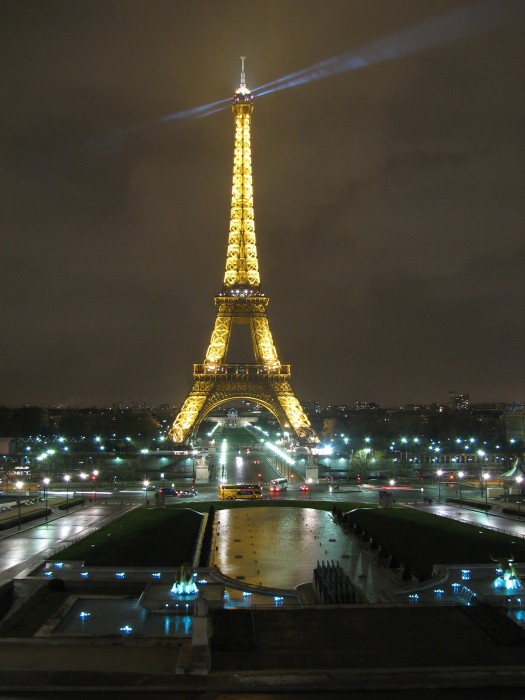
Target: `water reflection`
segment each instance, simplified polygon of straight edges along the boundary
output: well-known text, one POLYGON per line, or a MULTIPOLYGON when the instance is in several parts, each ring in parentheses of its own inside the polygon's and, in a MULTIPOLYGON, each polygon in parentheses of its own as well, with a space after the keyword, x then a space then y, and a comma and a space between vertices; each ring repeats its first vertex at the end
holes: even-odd
POLYGON ((372 560, 351 537, 345 536, 328 512, 310 508, 267 507, 222 510, 217 514, 215 563, 226 576, 257 585, 272 586, 279 588, 292 589, 301 584, 312 582, 314 569, 319 561, 338 561, 354 583, 363 588, 368 599, 373 602, 379 599, 381 590, 392 587, 389 575, 372 565, 372 560))

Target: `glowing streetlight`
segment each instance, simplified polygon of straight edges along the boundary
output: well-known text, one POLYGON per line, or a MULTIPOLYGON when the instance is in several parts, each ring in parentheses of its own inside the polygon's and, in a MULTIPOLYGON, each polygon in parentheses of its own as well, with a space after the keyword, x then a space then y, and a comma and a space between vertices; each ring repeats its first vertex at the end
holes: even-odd
POLYGON ((24 482, 20 481, 16 481, 18 482, 15 482, 15 488, 17 489, 18 493, 18 531, 20 531, 21 527, 21 497, 20 492, 24 485, 24 482))
POLYGON ((143 484, 145 492, 145 506, 147 506, 148 502, 148 488, 150 483, 149 480, 144 480, 143 484))
POLYGON ((440 489, 441 482, 441 478, 443 474, 443 470, 442 469, 438 469, 436 473, 438 477, 438 500, 439 504, 441 502, 440 489))
POLYGON ((47 524, 48 518, 48 490, 50 482, 50 478, 46 477, 44 478, 43 478, 42 482, 44 486, 45 510, 45 520, 47 524))
POLYGON ((69 476, 71 475, 64 475, 64 480, 66 483, 66 511, 68 514, 68 509, 69 505, 68 500, 69 482, 71 477, 69 476))
POLYGON ((519 491, 519 497, 517 501, 518 507, 518 517, 520 520, 521 516, 521 485, 523 481, 523 476, 519 475, 518 474, 515 478, 515 479, 518 485, 519 491))
POLYGON ((459 498, 460 502, 459 506, 461 510, 462 504, 462 479, 464 478, 465 474, 463 471, 459 471, 457 475, 459 482, 459 498))
MULTIPOLYGON (((365 483, 367 480, 367 474, 368 460, 370 452, 371 452, 371 448, 368 447, 363 449, 363 451, 365 455, 365 460, 364 471, 365 483)), ((366 441, 369 441, 369 438, 365 438, 366 441)))
POLYGON ((484 451, 480 449, 481 450, 477 450, 478 460, 479 463, 480 461, 480 495, 483 496, 483 481, 482 466, 483 458, 485 457, 485 453, 484 451))
POLYGON ((88 476, 85 472, 81 472, 80 475, 79 475, 82 481, 82 488, 81 497, 82 495, 81 502, 81 506, 83 509, 84 501, 84 487, 85 481, 88 476))
POLYGON ((490 474, 485 472, 482 476, 483 482, 485 482, 485 498, 486 514, 488 514, 488 488, 487 483, 490 478, 490 474))
POLYGON ((94 484, 94 501, 96 505, 97 499, 97 478, 99 474, 99 471, 95 469, 92 473, 92 477, 94 484))

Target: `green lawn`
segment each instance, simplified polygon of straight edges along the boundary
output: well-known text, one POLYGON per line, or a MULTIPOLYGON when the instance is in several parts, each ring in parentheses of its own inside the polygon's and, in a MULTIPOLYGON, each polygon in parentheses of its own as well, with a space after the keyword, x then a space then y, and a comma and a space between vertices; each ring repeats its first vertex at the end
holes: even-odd
POLYGON ((525 561, 525 540, 416 510, 403 508, 391 509, 359 509, 351 514, 354 521, 359 523, 361 527, 392 555, 396 556, 402 566, 408 565, 413 574, 421 580, 430 577, 433 564, 460 564, 491 563, 491 557, 498 558, 514 555, 518 561, 525 561))
POLYGON ((54 559, 82 561, 89 566, 135 566, 174 567, 192 561, 202 518, 201 514, 187 508, 150 509, 140 508, 130 513, 61 552, 54 559))

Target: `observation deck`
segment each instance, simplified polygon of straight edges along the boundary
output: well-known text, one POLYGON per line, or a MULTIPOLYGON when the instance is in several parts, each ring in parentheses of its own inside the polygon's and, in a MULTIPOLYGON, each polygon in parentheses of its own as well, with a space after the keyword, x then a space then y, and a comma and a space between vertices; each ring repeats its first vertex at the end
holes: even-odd
POLYGON ((194 369, 193 373, 195 379, 207 379, 212 378, 226 380, 239 380, 257 377, 262 379, 266 377, 271 378, 288 379, 291 374, 291 366, 280 364, 273 367, 266 365, 262 365, 246 363, 242 364, 194 364, 194 369))

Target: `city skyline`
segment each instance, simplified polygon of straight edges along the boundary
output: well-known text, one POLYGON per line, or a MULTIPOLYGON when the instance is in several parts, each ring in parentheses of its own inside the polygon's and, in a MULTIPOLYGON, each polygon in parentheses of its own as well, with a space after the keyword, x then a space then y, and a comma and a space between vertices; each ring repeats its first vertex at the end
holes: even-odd
POLYGON ((471 402, 524 402, 525 384, 522 350, 525 341, 523 155, 525 97, 522 40, 525 16, 516 3, 401 0, 398 4, 306 0, 299 21, 292 1, 263 3, 216 3, 74 2, 6 2, 0 29, 8 57, 2 66, 7 102, 2 115, 4 265, 1 322, 5 332, 0 367, 2 405, 104 405, 148 395, 154 403, 180 404, 192 383, 193 363, 202 362, 215 312, 212 298, 220 291, 227 243, 233 149, 230 96, 239 83, 240 55, 246 55, 246 81, 256 95, 252 127, 255 221, 262 286, 270 299, 268 313, 281 362, 292 364, 292 381, 299 400, 334 404, 370 400, 382 405, 447 402, 450 390, 470 394, 471 402))

